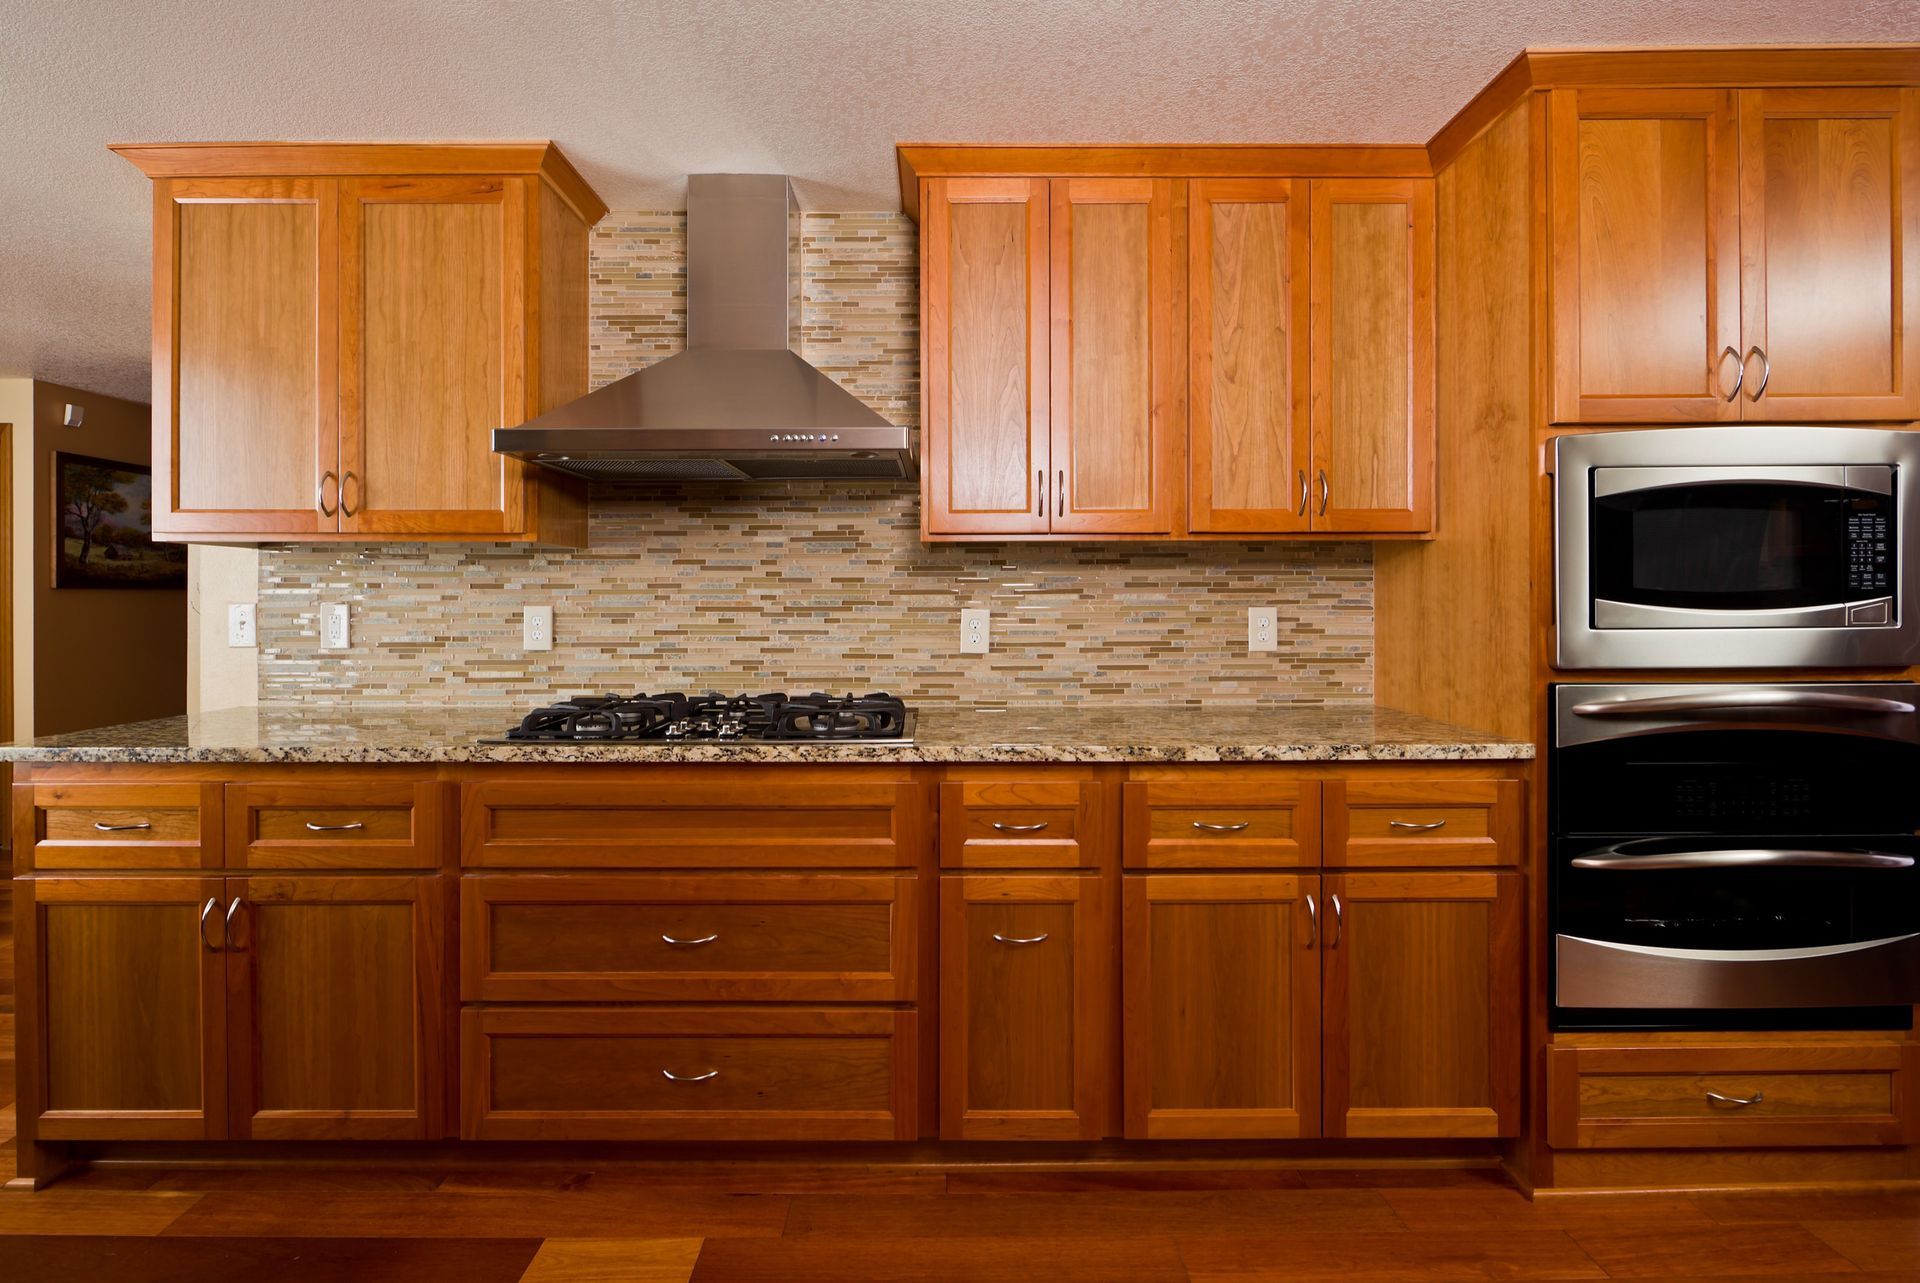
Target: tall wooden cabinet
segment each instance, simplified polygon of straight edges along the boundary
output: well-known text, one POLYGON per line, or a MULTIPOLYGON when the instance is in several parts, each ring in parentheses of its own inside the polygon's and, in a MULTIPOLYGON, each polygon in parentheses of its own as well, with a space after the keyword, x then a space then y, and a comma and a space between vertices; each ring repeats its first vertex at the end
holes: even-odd
POLYGON ((154 527, 158 537, 202 541, 490 538, 577 544, 585 534, 579 486, 492 453, 490 434, 586 392, 586 235, 605 207, 551 144, 155 144, 115 148, 154 179, 154 527))

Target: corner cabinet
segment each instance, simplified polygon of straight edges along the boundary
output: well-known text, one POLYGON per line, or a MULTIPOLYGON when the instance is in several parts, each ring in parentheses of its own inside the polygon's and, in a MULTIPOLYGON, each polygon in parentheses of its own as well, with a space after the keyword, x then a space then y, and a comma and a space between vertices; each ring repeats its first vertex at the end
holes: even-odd
POLYGON ((584 502, 577 485, 492 453, 490 435, 587 391, 587 236, 605 207, 551 144, 156 144, 115 148, 154 180, 154 527, 158 538, 203 542, 475 538, 579 544, 584 538, 584 502))

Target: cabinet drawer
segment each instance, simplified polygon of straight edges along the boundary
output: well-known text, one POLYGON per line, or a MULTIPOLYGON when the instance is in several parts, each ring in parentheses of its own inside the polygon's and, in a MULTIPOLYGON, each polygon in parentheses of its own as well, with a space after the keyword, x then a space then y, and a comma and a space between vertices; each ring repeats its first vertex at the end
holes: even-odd
POLYGON ((438 867, 442 861, 446 786, 432 781, 396 781, 367 778, 348 781, 227 784, 225 795, 227 864, 236 868, 294 869, 298 868, 409 869, 438 867))
POLYGON ((1089 780, 1035 778, 1023 779, 983 779, 952 781, 941 785, 941 862, 944 867, 977 868, 1071 868, 1096 864, 1100 824, 1097 806, 1101 786, 1089 780))
POLYGON ((465 1001, 908 1001, 914 998, 916 881, 913 877, 713 874, 700 876, 489 874, 462 878, 462 996, 465 1001))
POLYGON ((1325 863, 1332 867, 1469 867, 1518 863, 1521 844, 1521 785, 1519 781, 1433 778, 1390 780, 1332 780, 1325 785, 1325 863))
POLYGON ((903 780, 861 778, 845 767, 814 772, 774 766, 765 776, 706 778, 650 770, 648 779, 616 782, 510 781, 468 784, 463 788, 462 861, 468 867, 688 868, 893 867, 916 864, 923 842, 917 786, 903 780))
POLYGON ((1560 1148, 1638 1148, 1909 1145, 1920 1138, 1914 1098, 1916 1075, 1920 1075, 1920 1044, 1880 1041, 1852 1043, 1572 1046, 1550 1047, 1548 1066, 1550 1143, 1560 1148))
POLYGON ((1128 868, 1170 869, 1280 867, 1316 864, 1320 824, 1321 785, 1314 780, 1245 779, 1130 781, 1125 786, 1125 863, 1128 868))
POLYGON ((29 783, 14 786, 16 853, 30 853, 31 867, 38 870, 131 869, 165 870, 205 867, 219 863, 220 794, 218 785, 143 783, 29 783))
POLYGON ((661 1009, 577 1008, 471 1008, 463 1012, 463 1139, 624 1140, 908 1140, 917 1133, 915 1015, 910 1011, 879 1009, 661 1009))

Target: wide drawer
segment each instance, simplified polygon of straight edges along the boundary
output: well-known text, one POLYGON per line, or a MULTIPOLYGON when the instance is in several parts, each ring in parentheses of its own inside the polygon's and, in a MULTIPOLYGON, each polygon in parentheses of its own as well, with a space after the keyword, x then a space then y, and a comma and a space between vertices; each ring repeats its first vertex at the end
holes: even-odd
POLYGON ((908 1140, 917 1133, 915 1014, 906 1010, 844 1008, 702 1009, 572 1008, 470 1008, 463 1012, 463 1138, 472 1139, 629 1140, 908 1140))
POLYGON ((1317 864, 1322 786, 1317 781, 1270 777, 1129 781, 1124 788, 1125 865, 1133 869, 1165 869, 1290 867, 1317 864))
POLYGON ((1419 778, 1390 780, 1331 780, 1324 786, 1325 864, 1338 867, 1471 867, 1518 863, 1521 846, 1521 783, 1516 780, 1419 778))
POLYGON ((1036 777, 1026 778, 998 777, 949 781, 941 786, 941 865, 951 868, 1073 868, 1097 863, 1101 821, 1098 806, 1102 786, 1091 780, 1036 777))
POLYGON ((904 780, 860 778, 853 767, 816 771, 777 766, 764 775, 708 778, 658 770, 642 780, 568 782, 563 780, 479 782, 462 787, 462 863, 469 867, 687 868, 863 868, 914 865, 925 842, 916 785, 904 780))
POLYGON ((362 778, 349 781, 236 783, 225 786, 227 867, 255 869, 419 869, 439 867, 442 863, 447 786, 437 782, 362 778))
POLYGON ((462 996, 465 1001, 909 1001, 915 993, 916 878, 896 875, 595 874, 467 874, 462 880, 462 996))
POLYGON ((1914 1091, 1920 1068, 1920 1044, 1879 1041, 1678 1045, 1552 1046, 1548 1059, 1549 1140, 1560 1148, 1643 1148, 1901 1145, 1920 1139, 1914 1091))
POLYGON ((218 784, 90 783, 25 783, 14 786, 16 852, 27 856, 34 870, 162 870, 206 867, 219 863, 220 790, 218 784))

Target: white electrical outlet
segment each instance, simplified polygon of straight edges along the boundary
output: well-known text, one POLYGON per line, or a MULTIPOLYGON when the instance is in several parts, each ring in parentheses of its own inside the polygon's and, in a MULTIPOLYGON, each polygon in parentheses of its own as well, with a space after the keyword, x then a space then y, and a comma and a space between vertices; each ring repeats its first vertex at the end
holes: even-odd
POLYGON ((232 603, 228 609, 228 620, 229 624, 227 642, 229 647, 248 648, 256 646, 255 607, 253 603, 232 603))
POLYGON ((1248 635, 1247 644, 1249 652, 1269 652, 1277 650, 1277 607, 1250 607, 1248 611, 1248 635))
POLYGON ((961 629, 960 650, 962 654, 988 654, 990 649, 990 611, 986 609, 962 609, 961 614, 961 629))
POLYGON ((523 613, 523 650, 528 651, 550 651, 553 646, 554 635, 553 626, 553 608, 548 605, 525 607, 523 613))
POLYGON ((320 646, 326 650, 348 650, 350 644, 349 607, 345 603, 324 604, 321 610, 321 627, 320 646))

